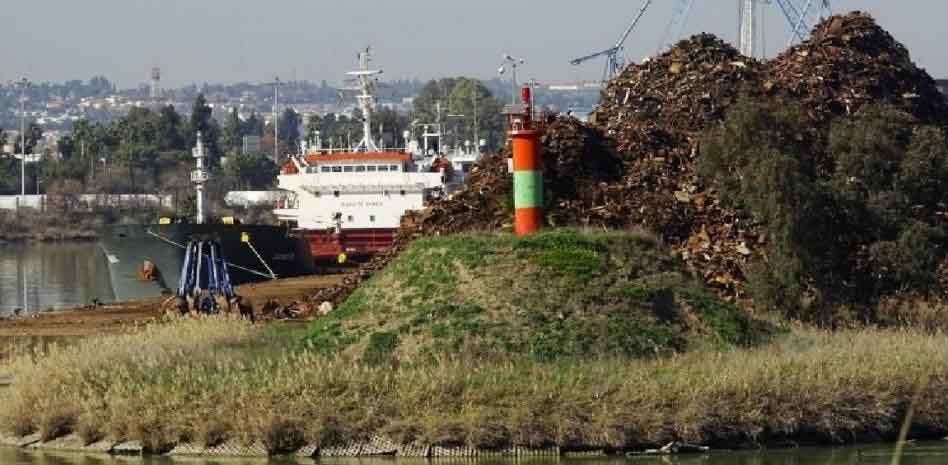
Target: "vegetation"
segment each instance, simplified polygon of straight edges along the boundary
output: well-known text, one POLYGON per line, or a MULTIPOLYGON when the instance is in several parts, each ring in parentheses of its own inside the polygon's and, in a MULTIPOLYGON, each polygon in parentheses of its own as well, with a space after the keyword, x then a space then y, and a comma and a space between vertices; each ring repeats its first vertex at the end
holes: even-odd
POLYGON ((750 318, 735 305, 722 302, 680 271, 682 266, 649 236, 637 232, 583 233, 571 230, 556 230, 521 239, 508 235, 468 235, 416 240, 382 272, 357 290, 338 310, 314 323, 309 341, 313 349, 323 353, 342 352, 370 363, 417 362, 457 354, 479 359, 506 358, 513 354, 525 354, 537 360, 585 357, 634 357, 666 355, 705 346, 721 348, 752 345, 765 339, 771 330, 750 318))
POLYGON ((948 170, 948 146, 943 128, 922 125, 905 113, 886 107, 870 107, 825 129, 814 128, 801 108, 790 105, 772 106, 746 103, 731 111, 723 125, 704 136, 699 171, 719 190, 725 202, 745 212, 761 225, 768 239, 767 252, 749 274, 756 302, 761 309, 781 309, 788 317, 830 325, 885 321, 878 304, 895 300, 931 300, 936 306, 942 291, 939 270, 945 262, 946 231, 940 218, 948 199, 944 184, 948 170))
POLYGON ((92 240, 98 237, 97 229, 104 223, 102 219, 96 220, 91 218, 87 215, 75 214, 64 215, 57 212, 42 213, 31 210, 23 210, 18 213, 14 211, 0 211, 0 242, 39 241, 92 240))
POLYGON ((0 428, 21 434, 35 431, 48 438, 74 431, 90 442, 101 438, 141 440, 151 451, 164 451, 180 441, 208 444, 263 439, 273 453, 288 451, 310 442, 328 447, 382 433, 400 443, 419 441, 435 445, 498 448, 509 446, 580 445, 633 448, 679 440, 722 447, 792 441, 840 443, 871 439, 894 439, 915 391, 919 391, 911 436, 945 435, 948 342, 942 337, 913 332, 866 330, 833 334, 801 329, 764 347, 721 351, 708 348, 671 358, 646 359, 604 358, 574 362, 541 362, 529 357, 512 356, 502 363, 445 357, 428 364, 381 366, 323 356, 292 343, 302 335, 288 326, 254 326, 234 319, 184 319, 144 328, 134 334, 84 340, 68 348, 53 347, 32 357, 18 357, 1 369, 14 374, 15 384, 0 393, 0 428))
MULTIPOLYGON (((82 192, 107 194, 120 193, 156 193, 176 195, 185 198, 191 194, 188 172, 194 167, 191 152, 198 130, 202 133, 216 181, 213 185, 220 195, 211 191, 211 198, 223 198, 223 192, 239 186, 256 189, 271 187, 275 181, 276 168, 264 154, 242 154, 242 137, 249 134, 262 134, 263 124, 255 115, 235 127, 230 121, 223 131, 211 114, 211 109, 202 95, 198 95, 190 119, 185 119, 170 105, 155 111, 145 108, 134 108, 124 117, 110 124, 101 124, 82 121, 76 123, 72 134, 59 140, 60 158, 46 156, 39 164, 29 164, 27 168, 27 189, 29 193, 40 192, 49 193, 53 186, 66 182, 78 183, 82 192), (219 160, 223 157, 242 157, 239 170, 227 170, 219 160), (247 159, 250 155, 260 160, 252 161, 253 169, 247 170, 247 159)), ((20 163, 12 158, 0 158, 0 194, 20 193, 20 163)), ((27 153, 31 153, 43 132, 33 124, 27 140, 27 153)))
POLYGON ((453 145, 468 140, 475 143, 481 139, 486 139, 488 151, 498 150, 505 140, 505 122, 502 113, 502 104, 495 98, 482 81, 463 78, 445 78, 428 82, 414 99, 414 119, 422 123, 432 124, 438 121, 445 121, 446 137, 445 142, 453 145), (439 104, 441 111, 440 118, 438 112, 439 104), (450 118, 449 115, 461 115, 450 118))

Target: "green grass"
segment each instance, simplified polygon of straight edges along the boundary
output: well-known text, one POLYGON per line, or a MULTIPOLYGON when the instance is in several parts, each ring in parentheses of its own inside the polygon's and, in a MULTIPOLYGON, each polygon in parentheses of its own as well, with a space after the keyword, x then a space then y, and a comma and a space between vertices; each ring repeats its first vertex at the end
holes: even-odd
POLYGON ((134 334, 88 339, 67 347, 52 347, 36 357, 17 356, 7 365, 16 382, 0 393, 0 430, 22 434, 39 431, 47 439, 76 431, 89 442, 99 438, 141 440, 151 451, 163 451, 182 441, 211 444, 232 440, 248 443, 261 439, 273 453, 290 451, 304 443, 336 445, 381 434, 398 441, 494 448, 509 446, 580 445, 632 448, 678 440, 720 446, 802 440, 842 443, 867 438, 895 438, 911 401, 916 399, 911 435, 945 433, 948 422, 948 364, 948 342, 943 335, 869 330, 831 334, 802 329, 776 337, 770 345, 721 351, 708 347, 673 357, 644 359, 604 358, 582 361, 541 361, 529 356, 511 356, 502 362, 443 357, 426 364, 388 364, 385 355, 396 339, 391 335, 369 336, 381 364, 330 357, 298 347, 301 330, 290 326, 264 328, 228 318, 176 320, 142 329, 134 334))
POLYGON ((356 359, 419 362, 457 353, 474 358, 502 358, 512 354, 527 354, 537 360, 555 360, 563 358, 664 356, 700 347, 729 348, 754 345, 767 339, 772 330, 733 305, 720 300, 682 272, 683 266, 650 236, 635 232, 581 232, 574 230, 555 230, 524 238, 507 235, 474 234, 417 240, 386 269, 355 292, 337 311, 313 324, 308 342, 315 351, 326 354, 345 353, 356 359))

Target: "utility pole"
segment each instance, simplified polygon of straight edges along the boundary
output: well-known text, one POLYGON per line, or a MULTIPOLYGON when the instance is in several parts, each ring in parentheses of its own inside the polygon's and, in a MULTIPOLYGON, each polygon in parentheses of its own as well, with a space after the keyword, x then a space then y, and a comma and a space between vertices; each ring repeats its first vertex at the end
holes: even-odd
POLYGON ((517 104, 519 89, 517 81, 517 66, 526 64, 524 59, 516 58, 508 54, 504 54, 503 59, 504 61, 498 71, 499 75, 503 75, 506 71, 506 67, 510 66, 512 70, 512 104, 516 105, 517 104))
POLYGON ((278 165, 279 163, 279 114, 278 110, 279 106, 278 100, 279 96, 280 79, 277 75, 274 82, 274 105, 273 109, 274 141, 274 163, 278 165))
POLYGON ((14 83, 20 90, 20 96, 19 100, 20 106, 20 115, 21 119, 20 130, 21 145, 20 149, 21 161, 21 197, 26 195, 25 183, 26 165, 26 148, 25 141, 26 137, 25 112, 25 108, 26 98, 25 91, 30 87, 31 83, 27 78, 24 77, 14 83))
POLYGON ((475 146, 477 146, 479 151, 479 145, 480 141, 479 132, 478 107, 478 101, 479 83, 475 83, 473 98, 473 106, 474 142, 475 146))

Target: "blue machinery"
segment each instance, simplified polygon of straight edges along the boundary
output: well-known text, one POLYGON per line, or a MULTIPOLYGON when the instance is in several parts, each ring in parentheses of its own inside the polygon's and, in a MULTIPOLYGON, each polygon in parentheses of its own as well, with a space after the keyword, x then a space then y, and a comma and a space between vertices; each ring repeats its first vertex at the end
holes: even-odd
POLYGON ((192 241, 187 244, 184 261, 181 272, 179 285, 176 294, 178 298, 187 304, 187 309, 194 312, 209 314, 217 313, 225 309, 236 296, 227 268, 227 264, 221 254, 221 247, 219 242, 210 240, 192 241))

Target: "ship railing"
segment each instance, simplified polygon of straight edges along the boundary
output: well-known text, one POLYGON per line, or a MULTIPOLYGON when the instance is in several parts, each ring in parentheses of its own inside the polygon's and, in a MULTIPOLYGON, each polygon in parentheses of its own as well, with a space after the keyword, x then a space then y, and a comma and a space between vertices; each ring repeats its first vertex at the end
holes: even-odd
POLYGON ((326 195, 327 196, 349 193, 356 193, 369 194, 373 193, 380 194, 390 194, 415 193, 424 192, 430 189, 424 185, 388 185, 384 186, 372 185, 337 185, 314 187, 313 186, 303 187, 304 190, 313 195, 320 196, 326 195))
MULTIPOLYGON (((354 148, 343 147, 341 148, 333 148, 311 149, 304 155, 328 155, 338 153, 372 153, 374 152, 358 151, 354 148)), ((409 153, 408 149, 404 147, 380 147, 378 152, 390 152, 409 153)))

